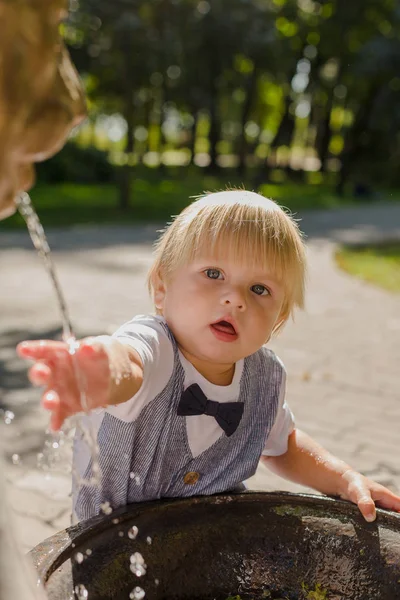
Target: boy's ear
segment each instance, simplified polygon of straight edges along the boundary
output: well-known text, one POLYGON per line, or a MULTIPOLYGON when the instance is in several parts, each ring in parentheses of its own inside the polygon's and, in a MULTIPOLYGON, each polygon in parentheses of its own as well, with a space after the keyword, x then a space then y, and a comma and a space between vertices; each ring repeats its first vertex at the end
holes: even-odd
POLYGON ((157 310, 162 311, 165 297, 166 289, 164 281, 160 271, 157 271, 154 276, 153 284, 154 296, 154 303, 157 310))

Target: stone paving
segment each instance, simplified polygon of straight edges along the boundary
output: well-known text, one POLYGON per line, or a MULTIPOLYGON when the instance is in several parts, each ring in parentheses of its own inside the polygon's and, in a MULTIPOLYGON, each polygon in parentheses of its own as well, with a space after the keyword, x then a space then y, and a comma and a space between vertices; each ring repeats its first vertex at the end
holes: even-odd
MULTIPOLYGON (((398 458, 400 407, 399 399, 400 329, 400 306, 399 297, 352 278, 336 269, 333 254, 337 243, 400 238, 400 205, 380 203, 356 208, 303 213, 302 227, 307 234, 310 269, 306 311, 297 315, 296 322, 289 324, 272 345, 286 365, 288 372, 288 400, 297 419, 297 424, 330 450, 366 474, 394 489, 400 489, 400 466, 398 458)), ((68 471, 70 451, 68 435, 60 438, 45 434, 47 416, 39 405, 39 391, 30 387, 26 377, 26 365, 15 356, 15 345, 22 339, 54 337, 59 334, 59 316, 48 278, 25 233, 4 233, 0 234, 0 403, 2 419, 10 423, 0 428, 1 439, 8 458, 7 472, 8 496, 22 548, 28 550, 45 538, 68 525, 70 509, 70 479, 68 471)), ((81 227, 47 233, 77 336, 109 332, 133 315, 152 310, 145 286, 145 274, 151 262, 151 244, 159 227, 150 225, 143 227, 81 227)), ((250 482, 254 489, 305 490, 271 474, 263 467, 250 482)))

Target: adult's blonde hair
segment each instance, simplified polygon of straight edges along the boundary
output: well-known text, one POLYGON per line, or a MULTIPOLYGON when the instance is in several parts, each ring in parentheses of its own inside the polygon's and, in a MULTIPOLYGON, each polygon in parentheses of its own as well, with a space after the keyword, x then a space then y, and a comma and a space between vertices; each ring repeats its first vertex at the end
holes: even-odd
POLYGON ((176 269, 191 262, 199 253, 229 255, 236 263, 257 265, 266 268, 284 285, 285 298, 276 330, 284 324, 296 307, 303 308, 304 302, 306 267, 305 249, 298 226, 293 217, 274 202, 256 193, 244 190, 227 190, 221 192, 209 193, 200 197, 181 212, 161 233, 154 250, 155 259, 148 275, 148 287, 153 300, 156 282, 160 279, 167 281, 176 269))

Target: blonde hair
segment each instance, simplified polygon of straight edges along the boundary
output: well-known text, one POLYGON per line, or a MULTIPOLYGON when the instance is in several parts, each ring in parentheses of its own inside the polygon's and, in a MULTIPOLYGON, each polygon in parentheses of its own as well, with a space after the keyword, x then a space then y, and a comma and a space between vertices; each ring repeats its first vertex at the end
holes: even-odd
POLYGON ((253 192, 242 190, 229 190, 203 195, 183 210, 165 229, 155 245, 155 259, 148 275, 148 283, 149 291, 154 301, 154 290, 157 278, 167 280, 177 268, 191 262, 199 252, 206 249, 207 253, 226 252, 235 262, 267 266, 284 286, 285 297, 277 330, 285 323, 296 307, 303 308, 304 300, 306 269, 305 249, 298 226, 293 218, 273 201, 253 192))

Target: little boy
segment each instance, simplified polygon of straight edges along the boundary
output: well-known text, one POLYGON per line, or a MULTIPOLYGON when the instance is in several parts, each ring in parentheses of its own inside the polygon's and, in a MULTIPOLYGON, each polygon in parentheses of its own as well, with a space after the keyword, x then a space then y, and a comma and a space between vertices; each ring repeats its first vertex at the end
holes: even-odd
MULTIPOLYGON (((65 342, 23 342, 18 348, 20 356, 38 361, 30 370, 31 382, 46 386, 42 404, 52 412, 51 425, 57 430, 67 417, 84 409, 75 376, 77 364, 84 384, 89 419, 96 432, 101 480, 98 486, 82 486, 74 490, 74 513, 79 520, 98 514, 103 503, 108 502, 113 508, 130 503, 162 498, 212 494, 232 490, 255 473, 259 460, 281 476, 324 493, 354 501, 368 522, 375 519, 375 501, 384 508, 400 511, 400 497, 351 469, 295 427, 293 416, 285 400, 285 371, 280 359, 264 345, 286 322, 296 307, 303 307, 306 264, 303 243, 295 222, 275 203, 252 192, 237 190, 206 195, 187 207, 166 229, 156 245, 154 262, 148 281, 156 310, 156 316, 139 316, 121 327, 113 336, 82 340, 77 346, 74 364, 65 342)), ((74 452, 74 469, 84 479, 92 478, 94 466, 87 444, 77 435, 74 452)))

